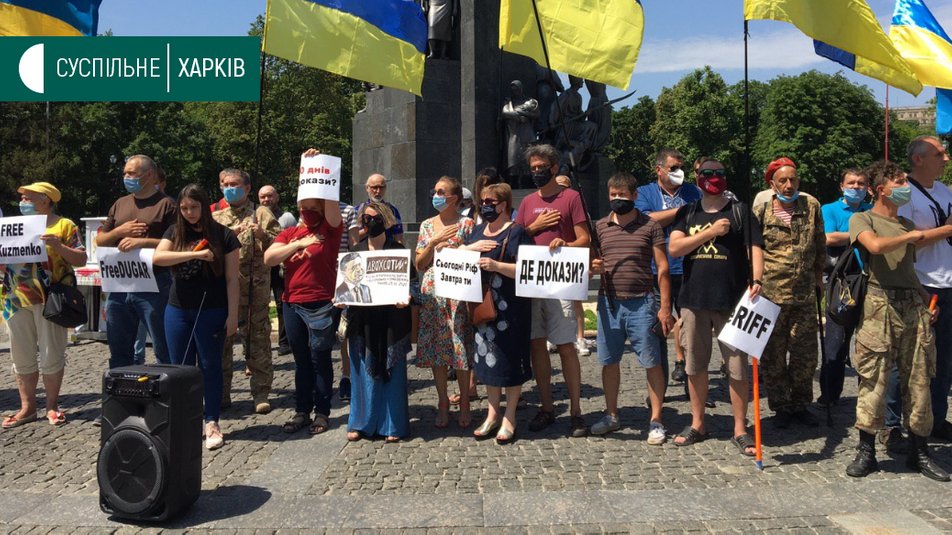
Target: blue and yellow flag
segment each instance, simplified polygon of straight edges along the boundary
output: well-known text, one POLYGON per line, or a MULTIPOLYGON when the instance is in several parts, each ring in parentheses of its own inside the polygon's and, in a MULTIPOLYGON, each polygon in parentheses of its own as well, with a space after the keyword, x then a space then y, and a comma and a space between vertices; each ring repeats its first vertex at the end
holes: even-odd
POLYGON ((546 63, 534 8, 534 3, 538 10, 550 63, 552 69, 576 76, 624 89, 628 88, 643 38, 644 15, 640 0, 592 0, 585 2, 574 0, 501 0, 498 45, 505 51, 530 57, 543 67, 546 63))
POLYGON ((875 78, 915 95, 921 92, 922 84, 894 47, 878 22, 873 12, 864 0, 745 0, 744 11, 746 20, 762 19, 782 21, 790 23, 815 40, 833 48, 828 50, 818 45, 817 52, 829 58, 823 51, 833 52, 837 49, 846 55, 836 60, 859 73, 875 78))
POLYGON ((102 0, 0 0, 0 36, 95 36, 98 28, 98 11, 102 0))
POLYGON ((264 52, 299 63, 352 78, 402 90, 421 95, 428 27, 422 8, 412 0, 268 0, 263 47, 264 52))
POLYGON ((922 0, 897 0, 889 34, 893 44, 912 69, 923 84, 948 89, 952 88, 952 41, 926 6, 922 0))

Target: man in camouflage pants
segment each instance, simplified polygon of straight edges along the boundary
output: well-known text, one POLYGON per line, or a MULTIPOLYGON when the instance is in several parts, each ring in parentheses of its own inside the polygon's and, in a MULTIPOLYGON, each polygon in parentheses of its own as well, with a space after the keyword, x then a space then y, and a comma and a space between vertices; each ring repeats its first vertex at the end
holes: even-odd
POLYGON ((935 339, 929 322, 934 322, 938 311, 928 309, 929 296, 922 288, 914 268, 916 244, 921 244, 926 237, 910 220, 898 216, 898 208, 909 201, 911 190, 903 170, 891 162, 876 162, 867 171, 874 194, 874 207, 869 211, 853 215, 849 225, 851 242, 858 242, 869 254, 866 264, 870 274, 862 315, 856 335, 854 362, 860 381, 857 402, 855 427, 859 430, 860 438, 856 456, 845 472, 850 476, 863 477, 878 469, 875 457, 875 434, 884 427, 885 397, 889 372, 898 365, 903 403, 903 419, 914 447, 907 457, 907 466, 934 480, 950 481, 949 475, 930 458, 926 440, 933 426, 930 391, 930 381, 936 371, 935 339))
MULTIPOLYGON (((268 398, 273 383, 273 373, 270 336, 271 326, 269 315, 270 289, 270 268, 263 262, 263 253, 282 229, 270 209, 264 206, 255 207, 249 199, 251 188, 250 176, 245 172, 235 169, 227 169, 221 172, 222 191, 229 206, 213 213, 213 218, 235 232, 241 244, 239 256, 239 283, 240 291, 238 336, 245 345, 244 351, 247 368, 250 372, 250 388, 256 413, 263 414, 270 412, 271 408, 268 398), (249 296, 249 275, 252 281, 249 296), (250 340, 251 350, 247 347, 250 340)), ((233 372, 233 351, 234 337, 229 337, 225 342, 222 362, 224 383, 222 402, 222 408, 230 407, 233 372)))
POLYGON ((822 285, 822 272, 826 261, 825 236, 820 204, 815 198, 799 195, 799 183, 795 162, 782 156, 768 165, 765 175, 774 192, 769 202, 754 206, 753 213, 761 227, 764 240, 764 277, 762 295, 782 307, 760 362, 765 384, 769 392, 768 405, 776 414, 773 424, 778 428, 786 428, 794 421, 811 426, 819 425, 818 419, 806 408, 813 400, 812 390, 813 376, 818 364, 817 336, 818 332, 817 313, 814 300, 815 288, 822 285))

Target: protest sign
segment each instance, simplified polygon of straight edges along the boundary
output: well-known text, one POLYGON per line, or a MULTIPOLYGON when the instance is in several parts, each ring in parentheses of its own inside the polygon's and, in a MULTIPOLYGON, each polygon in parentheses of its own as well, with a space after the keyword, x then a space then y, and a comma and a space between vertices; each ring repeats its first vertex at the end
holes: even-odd
POLYGON ((405 249, 367 251, 346 253, 338 256, 338 269, 334 303, 356 306, 366 306, 389 305, 409 302, 410 251, 405 249))
POLYGON ((435 294, 440 297, 471 302, 482 302, 483 296, 481 281, 481 271, 479 267, 479 261, 480 253, 476 251, 461 250, 449 248, 444 248, 434 254, 434 274, 435 294))
POLYGON ((341 158, 323 154, 319 154, 315 156, 302 156, 300 164, 300 174, 297 200, 308 199, 322 199, 338 201, 341 181, 341 158))
POLYGON ((0 264, 10 264, 40 262, 45 262, 48 258, 47 250, 44 243, 40 238, 46 231, 47 215, 32 215, 0 218, 0 264))
POLYGON ((109 293, 116 292, 159 292, 153 270, 153 256, 156 249, 135 249, 124 252, 112 247, 98 247, 98 260, 100 271, 102 291, 109 293))
POLYGON ((552 251, 546 246, 535 246, 521 245, 518 251, 516 267, 516 295, 521 297, 550 298, 573 300, 586 300, 588 296, 589 274, 589 249, 580 247, 561 247, 552 251))
POLYGON ((746 291, 731 316, 728 322, 718 335, 718 340, 745 353, 759 360, 774 328, 780 311, 780 307, 763 297, 758 296, 752 302, 746 291))

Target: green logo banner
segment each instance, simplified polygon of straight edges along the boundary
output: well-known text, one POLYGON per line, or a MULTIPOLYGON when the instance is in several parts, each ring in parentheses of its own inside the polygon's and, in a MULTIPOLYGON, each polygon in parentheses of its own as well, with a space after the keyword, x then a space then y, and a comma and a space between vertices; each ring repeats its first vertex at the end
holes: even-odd
POLYGON ((0 101, 258 101, 260 94, 260 37, 113 37, 0 37, 0 77, 6 82, 0 85, 0 101))

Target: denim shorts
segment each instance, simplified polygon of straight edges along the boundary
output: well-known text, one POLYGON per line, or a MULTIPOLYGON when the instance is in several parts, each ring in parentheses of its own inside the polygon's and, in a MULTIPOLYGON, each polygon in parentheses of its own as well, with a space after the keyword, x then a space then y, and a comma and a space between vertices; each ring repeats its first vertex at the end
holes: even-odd
POLYGON ((597 348, 598 362, 604 366, 620 362, 625 346, 626 337, 632 349, 636 354, 640 365, 645 368, 652 368, 662 364, 662 339, 650 331, 657 318, 658 306, 657 298, 652 291, 643 297, 623 300, 614 299, 614 314, 609 309, 607 298, 601 295, 598 300, 597 348))

